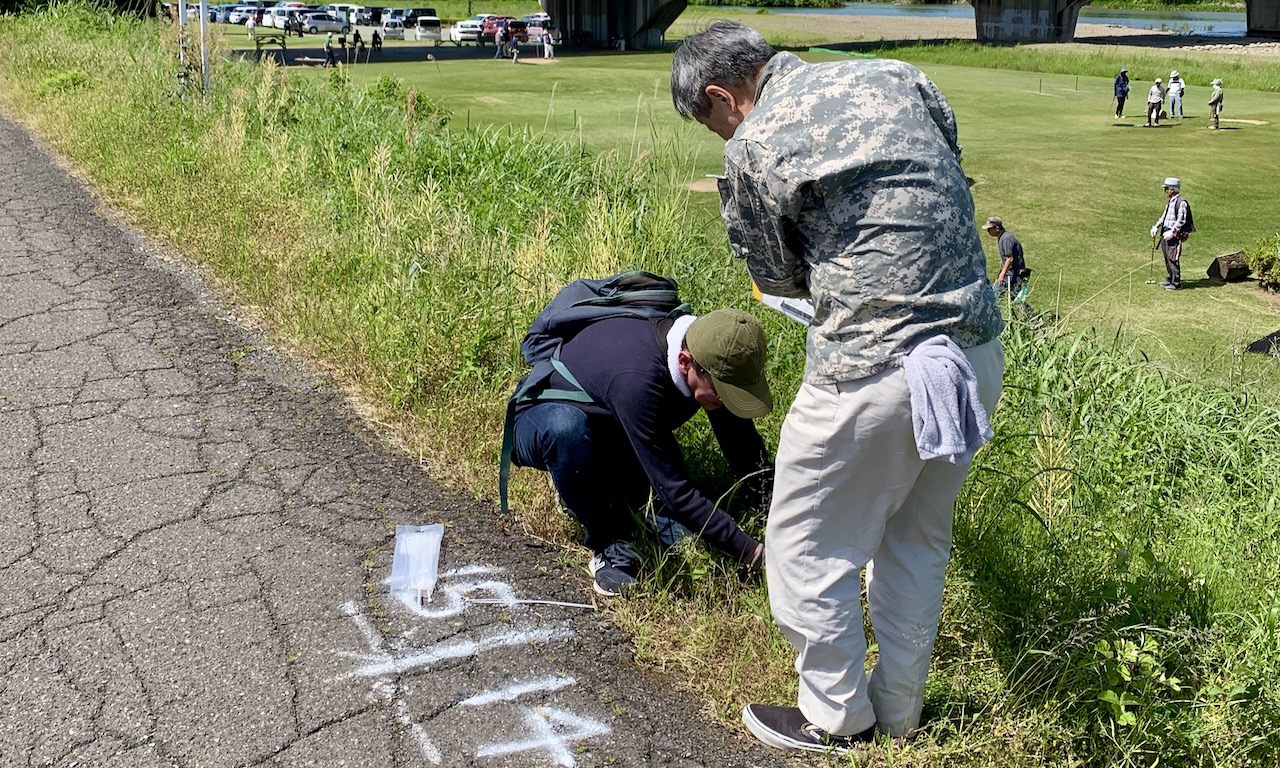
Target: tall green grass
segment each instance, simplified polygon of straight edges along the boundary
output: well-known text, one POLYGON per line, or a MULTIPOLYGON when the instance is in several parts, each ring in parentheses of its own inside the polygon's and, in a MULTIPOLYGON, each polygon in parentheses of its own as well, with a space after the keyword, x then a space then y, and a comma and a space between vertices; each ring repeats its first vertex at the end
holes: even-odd
MULTIPOLYGON (((437 103, 391 78, 356 87, 340 69, 321 80, 277 68, 218 58, 214 92, 206 98, 176 79, 176 36, 158 23, 119 20, 84 6, 59 4, 31 16, 0 17, 0 99, 145 229, 183 247, 280 336, 315 357, 374 404, 380 417, 443 475, 478 494, 493 495, 503 403, 521 369, 516 344, 536 310, 566 280, 635 266, 672 274, 697 308, 748 304, 746 276, 729 256, 721 228, 688 204, 689 160, 663 150, 594 154, 572 140, 550 140, 525 131, 466 128, 437 103)), ((958 509, 955 556, 927 704, 926 737, 868 758, 875 765, 1257 765, 1280 761, 1280 652, 1279 489, 1280 430, 1271 393, 1227 390, 1163 374, 1121 339, 1069 334, 1046 322, 1017 320, 1007 334, 1008 369, 996 441, 981 453, 958 509)), ((741 583, 695 542, 660 560, 653 592, 615 607, 614 617, 632 632, 640 657, 682 674, 728 720, 747 698, 786 703, 795 692, 790 651, 770 621, 763 585, 741 583)), ((760 315, 774 344, 770 375, 780 393, 795 390, 803 366, 802 328, 767 311, 760 315)), ((555 529, 542 475, 519 472, 514 498, 540 536, 555 529)), ((698 473, 722 485, 706 428, 696 423, 681 434, 698 473)), ((776 439, 781 410, 763 423, 768 440, 776 439)), ((758 510, 744 524, 759 530, 758 510)))

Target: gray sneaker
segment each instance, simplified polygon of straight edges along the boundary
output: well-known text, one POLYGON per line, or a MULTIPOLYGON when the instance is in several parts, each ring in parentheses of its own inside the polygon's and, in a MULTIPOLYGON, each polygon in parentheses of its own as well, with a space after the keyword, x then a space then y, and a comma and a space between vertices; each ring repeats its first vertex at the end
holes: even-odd
POLYGON ((625 594, 636 584, 642 560, 629 543, 622 541, 614 541, 601 552, 594 555, 590 563, 590 569, 593 576, 593 589, 598 594, 611 597, 625 594))

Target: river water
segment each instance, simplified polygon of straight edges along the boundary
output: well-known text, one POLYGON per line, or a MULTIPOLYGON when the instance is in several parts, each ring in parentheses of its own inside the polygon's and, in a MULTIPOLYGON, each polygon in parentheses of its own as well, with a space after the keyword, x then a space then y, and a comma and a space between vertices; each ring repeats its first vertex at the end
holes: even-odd
MULTIPOLYGON (((1080 12, 1080 22, 1143 29, 1166 29, 1181 33, 1227 37, 1243 37, 1246 33, 1245 12, 1150 11, 1102 8, 1094 9, 1086 5, 1080 12)), ((770 13, 794 13, 912 17, 952 18, 973 20, 974 8, 967 3, 939 5, 900 5, 888 3, 848 3, 841 8, 768 8, 770 13)))

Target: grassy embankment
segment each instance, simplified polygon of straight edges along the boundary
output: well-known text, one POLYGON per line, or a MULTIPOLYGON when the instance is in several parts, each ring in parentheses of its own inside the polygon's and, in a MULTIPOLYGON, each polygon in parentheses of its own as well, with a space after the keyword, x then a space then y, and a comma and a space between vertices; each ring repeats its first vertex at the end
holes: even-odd
MULTIPOLYGON (((1072 81, 1023 74, 929 67, 957 107, 980 216, 998 212, 1022 237, 1038 275, 1034 304, 1067 317, 1070 326, 1100 325, 1100 336, 1014 324, 1008 336, 1009 369, 997 440, 979 459, 957 512, 956 554, 927 702, 927 734, 907 747, 872 752, 868 763, 901 765, 1251 765, 1276 763, 1280 750, 1277 462, 1280 438, 1272 388, 1230 353, 1240 339, 1272 327, 1271 300, 1247 286, 1207 287, 1172 295, 1146 287, 1147 228, 1160 208, 1159 180, 1172 172, 1184 177, 1202 231, 1190 247, 1205 255, 1261 234, 1271 210, 1264 159, 1275 143, 1272 124, 1212 135, 1189 123, 1153 132, 1111 125, 1107 79, 1072 81), (1110 333, 1122 324, 1165 366, 1202 375, 1164 373, 1110 333), (1199 380, 1232 378, 1231 390, 1199 380)), ((455 114, 447 125, 429 100, 387 80, 367 89, 338 73, 319 76, 220 62, 209 102, 175 90, 171 34, 65 6, 36 17, 0 20, 0 98, 144 229, 181 245, 269 326, 357 388, 440 470, 474 492, 492 494, 502 400, 519 369, 515 346, 523 327, 554 289, 570 277, 637 265, 678 276, 694 304, 750 306, 740 265, 729 260, 709 196, 688 194, 683 185, 715 167, 715 147, 700 129, 675 123, 665 99, 662 56, 589 57, 536 68, 474 60, 404 71, 455 114), (474 129, 492 119, 532 130, 474 129), (500 81, 503 87, 476 94, 476 83, 500 81)), ((728 719, 747 698, 784 702, 793 694, 789 652, 769 621, 763 588, 740 585, 711 557, 692 548, 663 563, 653 591, 613 610, 636 637, 639 654, 703 687, 713 708, 728 719)), ((757 308, 775 342, 770 374, 780 394, 794 390, 802 365, 799 327, 757 308)), ((1280 99, 1239 91, 1230 114, 1280 121, 1280 99)), ((536 508, 541 478, 523 473, 518 501, 536 508)), ((696 427, 684 435, 692 456, 704 456, 707 434, 696 427)), ((774 440, 781 414, 763 422, 774 440)))

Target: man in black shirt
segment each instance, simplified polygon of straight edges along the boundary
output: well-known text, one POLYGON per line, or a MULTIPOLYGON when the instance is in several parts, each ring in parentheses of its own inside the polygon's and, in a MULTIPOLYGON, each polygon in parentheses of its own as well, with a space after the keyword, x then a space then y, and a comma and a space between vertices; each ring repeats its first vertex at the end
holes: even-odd
MULTIPOLYGON (((759 322, 743 311, 724 309, 699 317, 690 315, 659 321, 622 317, 594 321, 562 345, 558 358, 592 402, 538 401, 518 405, 514 417, 512 462, 549 472, 563 505, 586 529, 586 545, 595 552, 591 564, 595 592, 605 595, 619 595, 635 583, 641 561, 629 543, 635 529, 635 513, 644 510, 652 490, 667 516, 749 567, 763 567, 763 547, 690 481, 674 430, 704 409, 726 459, 737 477, 753 476, 751 485, 763 494, 772 484, 772 467, 762 439, 750 420, 769 413, 773 405, 764 372, 767 346, 759 322)), ((569 385, 557 373, 549 386, 564 389, 569 385)))
POLYGON ((1005 229, 1001 219, 993 216, 984 223, 983 228, 988 234, 998 239, 998 251, 1001 261, 1000 273, 994 282, 995 289, 1007 291, 1011 294, 1016 294, 1023 281, 1026 268, 1023 249, 1017 238, 1010 232, 1005 229))

